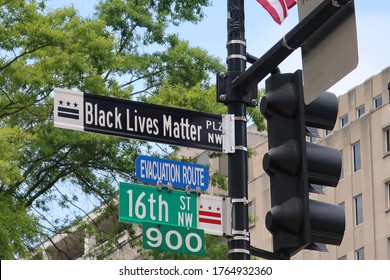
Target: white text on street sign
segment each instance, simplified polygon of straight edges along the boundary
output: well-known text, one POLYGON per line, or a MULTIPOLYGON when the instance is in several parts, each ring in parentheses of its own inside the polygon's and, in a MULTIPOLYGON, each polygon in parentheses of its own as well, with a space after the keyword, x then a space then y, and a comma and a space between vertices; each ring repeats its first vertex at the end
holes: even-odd
POLYGON ((136 173, 137 179, 143 182, 156 185, 159 182, 164 185, 171 183, 173 187, 177 187, 185 189, 188 186, 195 190, 198 188, 203 191, 208 189, 209 176, 207 167, 197 164, 150 157, 144 156, 138 156, 136 159, 136 173))
POLYGON ((125 183, 120 183, 119 198, 119 220, 122 222, 136 223, 140 224, 148 222, 196 228, 197 224, 197 211, 196 207, 197 203, 195 193, 188 194, 182 191, 162 189, 160 190, 154 187, 125 183))
POLYGON ((204 234, 203 230, 196 229, 192 228, 178 227, 166 225, 159 225, 151 223, 143 223, 143 247, 147 249, 158 249, 164 251, 196 255, 204 255, 204 234))
POLYGON ((217 115, 174 108, 97 95, 55 88, 54 93, 54 125, 61 128, 99 133, 162 143, 218 151, 222 151, 222 117, 217 115))

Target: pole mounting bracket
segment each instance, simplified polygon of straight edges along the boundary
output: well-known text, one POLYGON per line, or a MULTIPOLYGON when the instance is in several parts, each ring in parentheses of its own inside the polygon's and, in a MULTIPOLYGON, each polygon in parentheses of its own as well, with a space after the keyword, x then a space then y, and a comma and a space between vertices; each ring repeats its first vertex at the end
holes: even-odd
POLYGON ((234 114, 225 114, 223 115, 222 116, 222 152, 226 154, 235 152, 235 118, 234 114))

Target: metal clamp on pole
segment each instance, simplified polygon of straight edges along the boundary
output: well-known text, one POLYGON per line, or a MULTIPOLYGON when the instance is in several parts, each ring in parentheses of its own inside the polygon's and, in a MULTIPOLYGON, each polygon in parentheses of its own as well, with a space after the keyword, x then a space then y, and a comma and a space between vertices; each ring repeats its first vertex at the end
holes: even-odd
POLYGON ((229 63, 229 60, 234 59, 243 60, 241 61, 246 61, 246 42, 245 40, 237 39, 232 39, 227 42, 226 46, 228 50, 229 55, 227 57, 226 62, 229 63))
POLYGON ((239 253, 250 255, 250 251, 246 249, 230 249, 232 250, 228 250, 228 254, 239 253))
POLYGON ((246 60, 246 55, 232 54, 234 55, 231 55, 227 56, 226 60, 228 61, 230 59, 239 59, 246 60))
POLYGON ((235 235, 237 236, 235 236, 228 238, 228 241, 239 240, 250 241, 249 235, 247 236, 235 235))
MULTIPOLYGON (((244 230, 238 230, 232 229, 232 234, 235 235, 241 235, 247 237, 251 236, 250 235, 250 233, 248 231, 244 230)), ((233 238, 234 240, 234 237, 233 238)))
POLYGON ((236 150, 247 151, 247 147, 243 146, 235 146, 234 149, 236 150))
POLYGON ((231 201, 232 204, 236 203, 240 203, 249 204, 249 200, 245 197, 243 198, 232 198, 231 201))
POLYGON ((244 116, 234 116, 234 120, 237 121, 241 121, 246 122, 247 120, 248 119, 244 116))
POLYGON ((286 47, 288 50, 294 51, 298 48, 294 47, 296 48, 289 46, 285 35, 282 40, 282 46, 286 47))
POLYGON ((245 46, 246 46, 246 42, 245 40, 241 40, 235 39, 236 40, 232 40, 228 41, 226 45, 228 46, 230 45, 239 44, 245 46))

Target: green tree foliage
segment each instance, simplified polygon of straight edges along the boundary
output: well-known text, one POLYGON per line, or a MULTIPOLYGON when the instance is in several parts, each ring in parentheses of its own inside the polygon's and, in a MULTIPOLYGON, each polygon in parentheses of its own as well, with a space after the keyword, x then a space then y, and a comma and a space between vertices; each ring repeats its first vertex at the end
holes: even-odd
MULTIPOLYGON (((26 209, 20 201, 14 199, 14 197, 2 191, 1 190, 0 195, 0 259, 12 259, 28 256, 28 245, 36 241, 39 233, 36 219, 27 213, 26 209)), ((20 167, 18 162, 20 158, 19 150, 23 148, 34 139, 28 134, 23 132, 19 129, 15 127, 5 127, 0 129, 0 185, 10 184, 15 181, 22 179, 20 167)))
MULTIPOLYGON (((135 158, 140 152, 151 153, 151 146, 145 142, 53 128, 53 103, 52 92, 55 87, 74 89, 81 91, 127 99, 142 97, 145 101, 217 113, 224 112, 224 106, 215 103, 214 90, 209 78, 224 68, 219 59, 211 56, 204 50, 191 46, 177 35, 168 33, 168 27, 185 22, 198 23, 204 16, 202 8, 210 4, 210 0, 101 0, 90 15, 83 17, 72 7, 53 9, 45 5, 51 1, 39 0, 0 1, 0 205, 2 216, 0 222, 0 250, 3 258, 23 257, 35 242, 40 232, 45 239, 67 228, 69 222, 88 214, 82 205, 87 201, 96 206, 105 205, 106 214, 117 218, 117 206, 113 202, 117 196, 118 181, 122 180, 135 181, 134 170, 135 158), (61 208, 61 213, 58 217, 52 211, 53 204, 61 208)), ((132 231, 130 226, 120 225, 120 230, 132 231)))
POLYGON ((12 259, 24 257, 27 257, 30 249, 29 244, 30 244, 36 241, 39 235, 38 226, 38 222, 32 216, 28 214, 25 207, 6 194, 0 193, 0 259, 12 259))
MULTIPOLYGON (((41 230, 47 237, 64 229, 69 217, 49 219, 52 205, 56 204, 65 211, 71 207, 79 208, 78 215, 86 214, 85 210, 77 204, 80 199, 90 199, 97 205, 108 205, 104 208, 115 216, 117 212, 115 205, 110 204, 117 195, 118 180, 134 181, 134 159, 142 150, 147 152, 149 147, 143 142, 53 128, 53 110, 52 89, 59 87, 130 99, 136 92, 153 94, 166 79, 179 84, 187 80, 185 76, 191 72, 191 83, 204 83, 210 72, 214 72, 219 64, 217 59, 203 55, 201 50, 190 47, 186 42, 181 42, 177 35, 168 33, 166 28, 173 24, 177 25, 185 21, 198 22, 203 16, 202 8, 210 2, 206 0, 187 1, 177 0, 165 1, 145 0, 108 0, 100 1, 94 13, 83 19, 73 7, 47 10, 45 1, 28 0, 0 1, 0 185, 2 208, 21 207, 21 212, 2 211, 2 215, 10 215, 1 221, 1 242, 5 259, 23 255, 34 240, 22 230, 19 237, 8 222, 22 220, 11 217, 28 218, 30 214, 40 218, 41 230), (173 56, 182 51, 187 55, 177 61, 173 56), (189 71, 178 77, 190 65, 189 71), (24 247, 18 240, 26 241, 24 247), (191 66, 191 60, 199 63, 191 66), (9 245, 16 244, 18 248, 9 245)), ((36 220, 31 218, 27 224, 36 226, 36 220)))

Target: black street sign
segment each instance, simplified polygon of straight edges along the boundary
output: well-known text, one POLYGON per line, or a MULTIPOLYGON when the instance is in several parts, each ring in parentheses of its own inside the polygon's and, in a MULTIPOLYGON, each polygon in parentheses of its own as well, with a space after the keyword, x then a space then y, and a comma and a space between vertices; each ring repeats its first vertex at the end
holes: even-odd
POLYGON ((54 123, 55 127, 112 135, 122 137, 163 143, 215 151, 222 151, 222 117, 217 115, 168 107, 97 95, 55 88, 54 93, 54 123))

